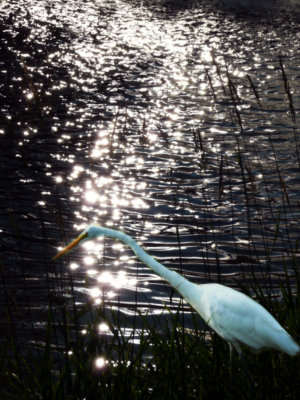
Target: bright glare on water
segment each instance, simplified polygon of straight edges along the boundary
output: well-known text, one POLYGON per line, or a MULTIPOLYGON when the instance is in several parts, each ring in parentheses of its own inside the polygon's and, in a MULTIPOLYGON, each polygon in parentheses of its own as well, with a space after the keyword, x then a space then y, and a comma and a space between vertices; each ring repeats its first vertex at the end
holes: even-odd
MULTIPOLYGON (((143 310, 152 308, 154 314, 170 301, 171 292, 168 286, 137 261, 125 246, 105 239, 90 243, 70 255, 59 274, 49 262, 58 247, 73 237, 89 223, 97 223, 123 230, 138 240, 153 255, 168 267, 174 268, 195 282, 218 281, 231 285, 244 273, 255 271, 258 281, 266 272, 275 282, 282 269, 282 253, 289 269, 293 266, 296 241, 299 237, 299 173, 300 43, 298 2, 264 3, 263 11, 257 2, 229 2, 187 1, 171 5, 161 1, 74 1, 12 0, 1 2, 1 71, 0 100, 2 119, 0 130, 3 152, 1 162, 3 175, 1 185, 2 215, 0 235, 4 240, 4 257, 10 274, 22 283, 26 273, 28 304, 39 302, 41 311, 48 301, 39 295, 49 289, 58 302, 57 285, 65 285, 61 276, 72 274, 76 301, 84 304, 87 298, 98 305, 105 301, 132 316, 135 303, 143 310)), ((105 358, 95 360, 97 369, 105 366, 105 358)), ((8 292, 16 288, 7 282, 8 292)))

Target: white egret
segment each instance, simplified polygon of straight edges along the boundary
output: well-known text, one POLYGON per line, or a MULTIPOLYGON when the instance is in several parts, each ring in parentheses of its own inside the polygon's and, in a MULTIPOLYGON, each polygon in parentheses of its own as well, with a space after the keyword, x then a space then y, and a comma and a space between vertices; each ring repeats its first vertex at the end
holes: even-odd
POLYGON ((241 356, 241 345, 245 345, 256 351, 266 348, 272 348, 294 356, 300 353, 300 347, 286 331, 268 311, 262 306, 251 298, 240 292, 233 289, 216 283, 200 284, 200 285, 192 283, 176 272, 168 269, 145 252, 132 237, 122 232, 108 228, 95 225, 90 225, 72 242, 57 254, 52 260, 55 260, 72 249, 81 242, 103 236, 118 239, 127 245, 133 250, 137 257, 156 273, 168 282, 200 315, 209 327, 211 327, 218 335, 229 343, 231 349, 233 346, 241 356))

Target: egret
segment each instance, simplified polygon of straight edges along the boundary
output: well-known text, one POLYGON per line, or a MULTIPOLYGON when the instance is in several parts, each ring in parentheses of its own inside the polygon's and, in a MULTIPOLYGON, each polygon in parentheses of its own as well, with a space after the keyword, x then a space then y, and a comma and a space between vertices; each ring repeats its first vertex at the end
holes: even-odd
POLYGON ((173 287, 200 315, 207 325, 211 328, 230 345, 230 349, 234 348, 241 357, 243 344, 256 351, 266 348, 271 348, 294 356, 300 353, 300 347, 288 333, 264 307, 246 295, 236 290, 217 283, 199 284, 194 284, 176 272, 165 267, 144 251, 138 243, 130 236, 120 231, 96 225, 89 225, 79 236, 56 255, 53 260, 57 259, 82 242, 104 236, 119 240, 131 248, 138 258, 173 287))

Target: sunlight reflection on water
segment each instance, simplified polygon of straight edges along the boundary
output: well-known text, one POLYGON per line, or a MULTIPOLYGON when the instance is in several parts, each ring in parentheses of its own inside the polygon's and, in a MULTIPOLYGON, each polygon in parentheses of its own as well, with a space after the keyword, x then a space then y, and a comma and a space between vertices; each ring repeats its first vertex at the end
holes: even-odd
MULTIPOLYGON (((2 111, 6 118, 0 131, 7 142, 7 157, 1 165, 7 166, 7 177, 17 189, 10 195, 4 190, 5 206, 11 213, 3 223, 3 231, 11 231, 11 219, 16 218, 25 238, 36 232, 42 237, 43 229, 48 229, 55 245, 66 237, 73 237, 89 223, 94 222, 124 230, 140 241, 159 260, 198 282, 228 278, 230 285, 244 273, 256 271, 258 279, 267 267, 279 272, 283 269, 277 257, 284 253, 288 268, 293 266, 293 253, 300 234, 296 224, 299 217, 298 143, 277 57, 282 53, 293 96, 295 109, 299 111, 299 40, 296 17, 275 14, 268 20, 264 16, 238 15, 203 4, 177 8, 145 6, 133 1, 100 1, 94 2, 58 1, 24 1, 3 2, 4 48, 2 70, 7 79, 4 83, 2 111), (284 218, 278 231, 278 215, 284 218), (58 224, 64 233, 58 238, 58 224)), ((119 296, 130 305, 161 306, 161 302, 170 303, 170 290, 144 266, 121 244, 106 239, 84 244, 84 249, 72 254, 69 268, 78 280, 74 283, 76 294, 85 292, 99 305, 105 298, 116 302, 119 296)), ((25 240, 21 263, 33 261, 36 249, 27 254, 29 245, 25 240)), ((22 270, 37 272, 31 265, 22 264, 22 270)), ((135 312, 124 306, 124 313, 135 312)))

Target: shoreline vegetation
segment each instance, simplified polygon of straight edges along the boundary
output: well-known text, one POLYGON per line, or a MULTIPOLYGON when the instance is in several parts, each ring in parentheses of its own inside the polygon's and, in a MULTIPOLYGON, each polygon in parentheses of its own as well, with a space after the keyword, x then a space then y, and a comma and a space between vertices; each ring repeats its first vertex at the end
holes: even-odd
MULTIPOLYGON (((77 301, 71 271, 62 296, 54 297, 49 287, 46 296, 48 300, 47 319, 39 324, 39 334, 30 339, 21 337, 17 321, 23 317, 18 311, 17 303, 8 289, 9 276, 6 271, 6 266, 0 259, 0 276, 5 307, 2 313, 0 348, 0 400, 48 400, 141 399, 146 400, 223 399, 297 400, 300 394, 300 357, 290 357, 269 349, 257 354, 245 349, 244 355, 253 379, 255 393, 251 399, 249 382, 236 353, 230 366, 229 346, 213 332, 209 331, 196 313, 181 301, 173 307, 165 305, 161 314, 143 310, 133 303, 129 306, 134 317, 128 321, 121 310, 122 301, 113 302, 106 297, 98 307, 91 303, 82 304, 77 301), (192 327, 185 325, 186 313, 190 316, 192 327)), ((252 76, 247 76, 250 109, 240 107, 244 103, 233 77, 219 69, 216 60, 212 60, 227 103, 236 141, 236 169, 234 178, 225 183, 226 158, 215 161, 218 172, 218 195, 220 205, 225 195, 234 198, 233 185, 239 185, 244 198, 246 223, 251 231, 251 209, 255 210, 264 233, 264 220, 260 198, 266 199, 274 228, 259 239, 266 263, 259 267, 259 279, 251 260, 241 254, 236 258, 236 264, 248 263, 248 270, 242 268, 239 277, 223 276, 218 253, 215 251, 217 278, 222 284, 234 286, 264 306, 299 344, 300 340, 300 303, 299 238, 295 240, 295 232, 299 232, 299 200, 291 199, 271 133, 268 129, 260 133, 267 136, 273 166, 272 186, 276 180, 279 207, 272 209, 275 203, 268 185, 268 172, 260 163, 254 143, 252 155, 244 156, 244 143, 248 140, 247 117, 254 109, 261 115, 268 127, 268 110, 252 76), (276 247, 276 266, 281 262, 282 270, 273 272, 270 267, 273 261, 271 254, 276 247), (255 177, 258 172, 261 176, 261 190, 257 187, 255 177), (252 169, 251 156, 257 160, 256 170, 252 169), (293 224, 286 223, 290 215, 293 224), (289 229, 293 229, 293 237, 289 236, 289 229), (239 182, 234 181, 239 174, 239 182)), ((35 99, 16 100, 18 95, 12 91, 10 103, 16 102, 15 120, 22 117, 34 120, 34 125, 47 130, 47 118, 52 119, 44 110, 51 109, 51 100, 41 95, 25 60, 18 67, 22 72, 25 86, 35 99)), ((295 161, 292 170, 300 173, 300 147, 297 115, 299 111, 295 106, 291 86, 284 67, 284 59, 279 57, 278 70, 284 92, 285 112, 289 114, 291 158, 295 161)), ((192 132, 194 149, 199 155, 199 166, 205 170, 209 157, 199 128, 192 132)), ((118 136, 114 130, 110 138, 110 157, 114 156, 113 141, 127 142, 127 120, 118 136)), ((19 125, 12 120, 6 123, 12 140, 19 141, 19 125)), ((206 73, 213 101, 220 101, 208 69, 206 73)), ((143 129, 139 132, 141 147, 147 145, 146 121, 142 122, 143 129)), ((48 268, 52 254, 45 237, 45 264, 48 268)), ((20 155, 26 169, 29 165, 25 146, 21 146, 20 155)), ((12 212, 10 218, 12 230, 20 234, 12 212)), ((35 333, 35 321, 31 320, 29 328, 35 333)), ((168 136, 161 130, 162 139, 168 144, 168 136)), ((63 210, 59 209, 57 221, 62 221, 63 210)), ((180 237, 178 230, 178 253, 181 254, 180 237)), ((62 223, 56 228, 62 233, 65 228, 62 223)), ((30 320, 31 310, 29 305, 27 316, 30 320)))
MULTIPOLYGON (((53 313, 49 303, 49 315, 43 342, 30 344, 25 351, 12 334, 1 341, 0 350, 1 355, 0 374, 2 385, 0 395, 0 399, 115 399, 125 397, 135 399, 246 399, 250 398, 249 380, 236 353, 230 366, 228 345, 214 333, 204 329, 197 314, 192 311, 193 329, 185 329, 181 303, 176 310, 167 310, 170 318, 161 320, 159 314, 155 320, 155 324, 149 322, 146 314, 137 313, 138 327, 132 326, 130 335, 125 335, 125 330, 117 311, 112 310, 108 313, 108 305, 95 309, 94 305, 87 305, 78 309, 74 306, 73 310, 61 308, 60 314, 53 313), (55 346, 59 337, 59 343, 55 346)), ((299 357, 292 357, 270 350, 256 354, 244 348, 244 355, 254 383, 256 399, 297 399, 300 391, 299 372, 299 357)), ((282 297, 275 300, 272 295, 256 299, 273 313, 293 337, 299 340, 299 272, 295 269, 296 290, 290 286, 290 278, 288 273, 282 287, 282 297)), ((245 286, 241 289, 247 293, 250 288, 245 286)), ((252 287, 253 292, 259 289, 252 287)))
MULTIPOLYGON (((115 399, 119 398, 142 399, 248 399, 250 395, 248 379, 235 353, 231 370, 229 359, 229 347, 216 334, 204 329, 199 317, 192 310, 193 329, 185 328, 182 302, 171 310, 165 309, 169 315, 167 321, 156 315, 154 324, 149 322, 148 315, 135 309, 137 325, 132 327, 130 335, 125 334, 124 325, 117 308, 106 300, 100 307, 89 304, 78 306, 73 296, 67 308, 62 305, 59 312, 50 300, 45 334, 42 340, 25 344, 20 342, 14 331, 15 320, 8 305, 6 311, 6 330, 0 344, 0 360, 1 399, 115 399)), ((291 335, 299 342, 300 322, 300 278, 297 260, 300 245, 298 240, 295 248, 290 244, 291 251, 294 256, 294 270, 285 268, 285 255, 282 256, 282 273, 280 277, 280 292, 273 290, 270 277, 265 273, 265 286, 258 282, 254 272, 245 274, 238 282, 239 289, 254 298, 271 312, 291 335)), ((294 358, 269 350, 257 354, 245 349, 245 355, 255 386, 255 399, 297 399, 300 392, 299 357, 294 358)), ((296 114, 288 80, 280 57, 279 63, 293 126, 295 142, 298 138, 296 114)), ((234 111, 242 135, 243 126, 237 103, 239 99, 233 82, 228 75, 228 82, 234 111)), ((289 207, 287 190, 280 172, 280 165, 276 165, 282 196, 289 207)), ((259 108, 261 102, 252 79, 248 78, 259 108)), ((273 241, 275 245, 281 221, 279 215, 273 241)), ((248 170, 242 164, 242 154, 237 154, 242 172, 248 170)), ((201 146, 201 136, 195 134, 195 146, 201 146)), ((266 247, 266 256, 270 250, 266 247)), ((240 178, 246 180, 245 175, 240 178)))

